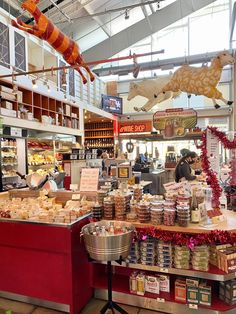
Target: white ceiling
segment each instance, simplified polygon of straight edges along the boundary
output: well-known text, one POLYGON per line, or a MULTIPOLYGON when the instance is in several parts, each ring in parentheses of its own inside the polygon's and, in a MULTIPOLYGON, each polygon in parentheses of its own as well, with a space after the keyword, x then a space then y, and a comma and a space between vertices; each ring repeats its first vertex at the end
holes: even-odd
MULTIPOLYGON (((155 0, 58 0, 40 0, 38 6, 41 11, 47 10, 46 15, 64 32, 77 41, 87 61, 109 58, 110 57, 150 35, 203 7, 217 0, 155 0), (57 8, 52 4, 57 3, 57 8), (129 18, 125 19, 127 13, 129 18), (150 2, 154 2, 151 4, 146 4, 150 2)), ((19 10, 23 0, 4 0, 19 10)), ((24 20, 28 21, 31 16, 27 14, 24 20)))

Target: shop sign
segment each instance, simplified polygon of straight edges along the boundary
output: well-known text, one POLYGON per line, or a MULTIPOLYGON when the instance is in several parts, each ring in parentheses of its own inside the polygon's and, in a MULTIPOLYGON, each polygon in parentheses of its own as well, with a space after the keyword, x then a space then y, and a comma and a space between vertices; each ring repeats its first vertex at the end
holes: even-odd
POLYGON ((122 121, 119 125, 119 133, 138 133, 151 132, 152 130, 152 121, 133 121, 129 122, 126 122, 122 123, 122 121))
POLYGON ((83 168, 81 172, 80 187, 80 192, 96 192, 98 188, 99 170, 99 168, 83 168))
POLYGON ((16 136, 17 137, 22 137, 22 130, 20 128, 12 127, 10 129, 10 135, 14 137, 16 136))
POLYGON ((217 136, 212 133, 208 128, 207 130, 207 153, 208 159, 210 163, 211 169, 213 169, 219 179, 220 162, 219 153, 219 140, 217 136))
POLYGON ((183 137, 186 133, 186 129, 191 129, 195 127, 197 123, 197 114, 195 110, 191 109, 175 108, 177 109, 168 109, 164 111, 157 111, 153 116, 153 125, 156 130, 160 130, 164 138, 183 137))

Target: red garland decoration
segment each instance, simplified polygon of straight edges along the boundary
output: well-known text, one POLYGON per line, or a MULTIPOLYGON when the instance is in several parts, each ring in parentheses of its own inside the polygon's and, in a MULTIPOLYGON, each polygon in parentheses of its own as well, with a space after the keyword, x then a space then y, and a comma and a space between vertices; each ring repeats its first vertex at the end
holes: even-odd
POLYGON ((207 244, 208 245, 231 244, 236 244, 236 232, 231 232, 218 230, 214 230, 208 233, 192 234, 182 232, 166 231, 152 227, 146 228, 136 229, 135 236, 135 241, 145 241, 149 237, 150 237, 166 242, 170 242, 175 245, 184 246, 188 246, 191 250, 195 246, 207 244))
MULTIPOLYGON (((202 138, 202 145, 201 149, 202 153, 201 152, 202 168, 204 172, 205 172, 207 176, 207 180, 210 185, 212 189, 213 197, 212 204, 213 202, 213 207, 219 207, 220 203, 219 199, 221 195, 222 190, 219 184, 216 174, 211 168, 210 163, 208 159, 207 152, 207 130, 203 133, 202 138)), ((232 141, 229 140, 224 132, 219 131, 217 128, 213 127, 209 127, 206 129, 210 130, 211 133, 217 137, 224 147, 226 149, 235 149, 236 147, 236 138, 232 141)))

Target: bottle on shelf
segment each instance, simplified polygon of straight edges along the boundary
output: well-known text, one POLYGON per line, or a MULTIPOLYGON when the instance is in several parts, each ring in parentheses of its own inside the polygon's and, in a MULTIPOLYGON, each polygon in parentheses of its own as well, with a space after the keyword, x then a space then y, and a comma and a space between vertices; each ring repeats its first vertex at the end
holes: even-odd
POLYGON ((198 204, 196 194, 196 189, 193 189, 192 192, 192 197, 190 209, 191 211, 191 222, 194 223, 199 223, 200 221, 200 211, 198 207, 198 204))

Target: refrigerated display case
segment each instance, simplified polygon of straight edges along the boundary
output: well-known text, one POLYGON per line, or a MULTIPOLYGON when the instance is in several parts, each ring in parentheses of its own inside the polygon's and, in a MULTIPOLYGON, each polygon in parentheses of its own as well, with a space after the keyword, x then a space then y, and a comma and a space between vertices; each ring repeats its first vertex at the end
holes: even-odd
POLYGON ((24 138, 17 138, 5 136, 1 138, 0 146, 1 150, 1 191, 6 191, 15 188, 20 188, 25 186, 25 182, 21 180, 17 173, 18 172, 26 174, 26 143, 25 145, 26 139, 24 138))

